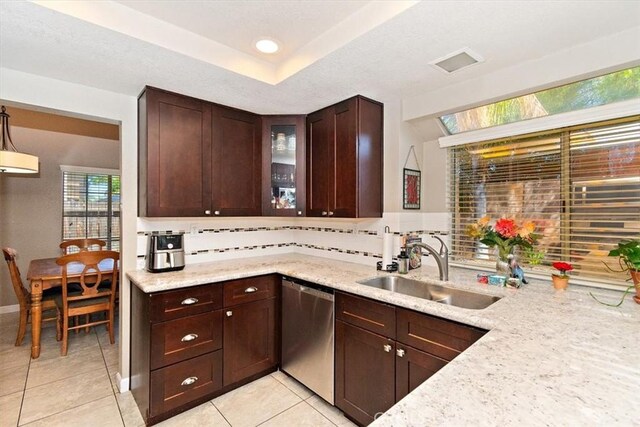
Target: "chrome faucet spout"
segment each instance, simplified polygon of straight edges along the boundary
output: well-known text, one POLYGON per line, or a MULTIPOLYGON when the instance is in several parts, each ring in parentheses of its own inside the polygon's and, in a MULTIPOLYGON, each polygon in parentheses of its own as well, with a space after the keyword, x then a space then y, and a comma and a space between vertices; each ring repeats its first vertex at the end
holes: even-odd
POLYGON ((436 262, 439 269, 439 276, 440 280, 444 281, 448 281, 448 272, 449 268, 448 263, 448 256, 449 252, 447 246, 441 238, 437 236, 431 236, 438 240, 441 244, 440 250, 438 251, 429 245, 425 243, 421 242, 417 242, 406 244, 405 249, 407 250, 417 246, 429 252, 434 258, 436 262))

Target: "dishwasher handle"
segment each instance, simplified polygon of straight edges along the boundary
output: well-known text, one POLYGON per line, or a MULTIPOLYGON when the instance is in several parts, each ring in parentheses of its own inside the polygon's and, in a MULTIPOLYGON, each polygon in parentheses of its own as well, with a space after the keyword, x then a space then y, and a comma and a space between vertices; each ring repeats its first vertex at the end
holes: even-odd
POLYGON ((330 301, 334 301, 334 296, 333 294, 314 287, 293 282, 289 280, 283 280, 282 283, 283 287, 287 287, 297 291, 301 293, 312 295, 316 297, 330 301))

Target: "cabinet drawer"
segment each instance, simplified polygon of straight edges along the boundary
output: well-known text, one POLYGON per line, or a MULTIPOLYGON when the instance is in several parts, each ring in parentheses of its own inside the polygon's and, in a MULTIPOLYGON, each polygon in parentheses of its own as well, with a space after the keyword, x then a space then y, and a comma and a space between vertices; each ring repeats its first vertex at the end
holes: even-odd
POLYGON ((395 340, 396 332, 396 320, 395 307, 389 305, 363 298, 347 294, 336 292, 336 318, 343 321, 395 340))
POLYGON ((194 400, 212 393, 222 388, 222 350, 213 352, 160 369, 151 372, 150 379, 150 416, 152 417, 163 413, 194 400))
POLYGON ((435 317, 399 308, 397 312, 397 340, 402 343, 437 356, 449 361, 455 357, 484 335, 486 331, 435 317))
POLYGON ((276 295, 276 284, 279 280, 277 275, 269 275, 229 281, 224 284, 224 307, 228 307, 244 303, 271 298, 276 295))
POLYGON ((217 284, 211 284, 200 286, 159 293, 151 295, 151 314, 150 318, 151 322, 158 322, 176 319, 182 317, 212 311, 222 307, 222 286, 217 284))
POLYGON ((151 328, 151 370, 155 369, 222 348, 222 310, 186 317, 165 322, 153 324, 151 328))

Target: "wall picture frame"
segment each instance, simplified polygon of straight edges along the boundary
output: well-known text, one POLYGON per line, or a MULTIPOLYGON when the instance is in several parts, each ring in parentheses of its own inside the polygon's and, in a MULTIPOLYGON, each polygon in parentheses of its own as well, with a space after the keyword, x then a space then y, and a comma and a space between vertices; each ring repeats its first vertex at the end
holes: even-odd
POLYGON ((419 170, 404 168, 403 171, 403 209, 420 209, 421 197, 421 171, 419 170))

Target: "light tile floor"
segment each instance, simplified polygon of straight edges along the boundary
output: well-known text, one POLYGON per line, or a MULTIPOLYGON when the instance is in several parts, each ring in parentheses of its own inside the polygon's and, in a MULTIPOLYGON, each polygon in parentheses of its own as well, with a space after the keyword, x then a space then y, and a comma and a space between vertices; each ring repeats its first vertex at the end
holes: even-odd
MULTIPOLYGON (((114 345, 110 344, 106 330, 102 327, 93 328, 90 333, 70 334, 69 351, 66 357, 60 356, 60 343, 55 340, 55 328, 52 322, 45 323, 43 328, 41 357, 34 360, 30 359, 30 334, 28 333, 21 347, 14 347, 18 313, 0 314, 0 426, 115 426, 138 427, 145 424, 130 392, 119 393, 116 384, 116 374, 118 367, 118 333, 114 345)), ((338 409, 328 404, 305 387, 282 372, 275 372, 159 424, 164 427, 173 426, 230 426, 237 427, 272 426, 354 426, 338 409)))

